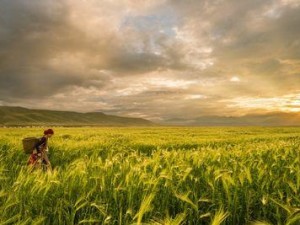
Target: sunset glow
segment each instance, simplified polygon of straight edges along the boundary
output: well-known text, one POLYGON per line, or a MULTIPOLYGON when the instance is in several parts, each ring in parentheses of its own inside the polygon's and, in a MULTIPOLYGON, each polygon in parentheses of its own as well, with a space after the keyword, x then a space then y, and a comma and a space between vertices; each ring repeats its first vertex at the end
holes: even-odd
POLYGON ((68 110, 84 112, 97 111, 120 116, 137 116, 158 121, 179 118, 188 119, 212 115, 222 116, 272 112, 300 112, 300 0, 273 0, 261 1, 245 0, 241 1, 197 0, 188 1, 158 0, 137 1, 133 0, 100 1, 92 0, 55 0, 2 0, 0 4, 0 105, 8 105, 60 110, 68 110))

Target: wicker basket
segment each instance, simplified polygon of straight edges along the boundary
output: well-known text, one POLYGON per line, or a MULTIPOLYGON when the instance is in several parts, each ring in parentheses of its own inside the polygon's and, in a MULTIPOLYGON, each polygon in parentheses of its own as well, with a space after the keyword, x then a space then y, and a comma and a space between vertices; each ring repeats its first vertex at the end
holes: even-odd
POLYGON ((28 138, 24 138, 22 141, 23 145, 23 149, 26 154, 31 154, 34 149, 36 144, 38 143, 39 139, 35 137, 26 137, 28 138))

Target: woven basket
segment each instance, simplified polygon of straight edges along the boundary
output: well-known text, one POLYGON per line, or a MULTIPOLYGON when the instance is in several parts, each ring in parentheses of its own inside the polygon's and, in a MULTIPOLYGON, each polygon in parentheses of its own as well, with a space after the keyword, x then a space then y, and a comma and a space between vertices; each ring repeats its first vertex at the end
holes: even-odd
POLYGON ((24 138, 22 141, 23 145, 23 149, 26 154, 31 154, 34 149, 36 144, 38 143, 39 139, 35 137, 26 137, 28 138, 24 138))

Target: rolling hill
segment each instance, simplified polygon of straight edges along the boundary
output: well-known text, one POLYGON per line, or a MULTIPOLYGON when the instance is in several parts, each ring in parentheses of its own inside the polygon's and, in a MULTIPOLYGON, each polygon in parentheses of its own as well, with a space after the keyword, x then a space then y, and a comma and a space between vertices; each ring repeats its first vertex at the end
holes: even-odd
MULTIPOLYGON (((29 109, 21 107, 0 106, 0 126, 42 126, 46 125, 61 126, 152 126, 159 125, 151 121, 140 118, 132 118, 107 115, 101 112, 93 112, 83 113, 68 111, 59 111, 35 109, 29 109)), ((161 121, 161 125, 172 126, 300 126, 300 113, 293 113, 273 112, 275 113, 259 114, 250 114, 238 117, 212 116, 204 116, 191 119, 179 118, 174 118, 161 121)))
POLYGON ((0 106, 0 126, 41 126, 45 125, 64 126, 125 126, 152 126, 156 124, 148 120, 143 119, 139 118, 132 118, 109 115, 99 112, 95 112, 83 113, 67 111, 59 111, 45 110, 29 109, 21 107, 0 106))
POLYGON ((165 121, 165 124, 172 125, 176 125, 199 126, 300 126, 300 113, 293 113, 275 112, 270 113, 262 114, 250 114, 238 117, 213 116, 205 116, 194 118, 189 120, 181 118, 173 118, 165 121))

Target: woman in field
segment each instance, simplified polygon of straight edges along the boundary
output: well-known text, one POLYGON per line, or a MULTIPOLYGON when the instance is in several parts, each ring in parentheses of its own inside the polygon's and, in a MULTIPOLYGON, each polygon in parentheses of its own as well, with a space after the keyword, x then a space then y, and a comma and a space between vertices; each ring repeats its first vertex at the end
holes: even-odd
POLYGON ((37 143, 33 151, 28 160, 28 165, 32 166, 33 169, 38 168, 40 168, 44 170, 48 170, 48 169, 52 170, 51 164, 48 158, 47 151, 48 153, 48 139, 52 137, 53 134, 54 136, 54 131, 51 129, 49 129, 44 131, 44 135, 37 143))

